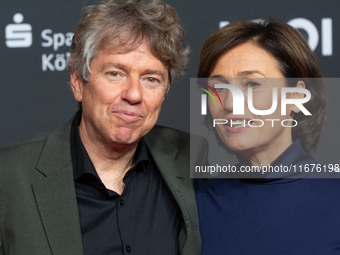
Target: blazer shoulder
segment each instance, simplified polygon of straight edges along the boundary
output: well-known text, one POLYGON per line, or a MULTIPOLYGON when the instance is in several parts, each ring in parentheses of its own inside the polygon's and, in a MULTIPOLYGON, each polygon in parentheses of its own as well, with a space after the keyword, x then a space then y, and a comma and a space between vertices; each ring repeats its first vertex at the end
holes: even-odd
POLYGON ((39 153, 42 149, 48 137, 51 133, 52 132, 44 132, 26 140, 8 145, 2 148, 0 148, 0 164, 2 164, 6 161, 15 160, 17 160, 26 156, 30 157, 35 153, 39 153))
MULTIPOLYGON (((35 166, 40 156, 49 133, 43 133, 24 141, 12 144, 9 145, 0 149, 0 207, 4 208, 5 204, 11 203, 9 199, 15 193, 25 193, 29 190, 29 186, 35 178, 42 176, 35 170, 35 166)), ((1 210, 1 215, 3 215, 2 208, 1 210)))
POLYGON ((0 163, 2 166, 5 161, 20 160, 26 158, 30 158, 34 154, 39 156, 43 149, 46 143, 49 139, 53 141, 52 144, 56 144, 55 141, 62 141, 69 140, 71 126, 74 116, 67 123, 57 129, 53 131, 44 132, 36 135, 26 140, 8 145, 0 149, 0 163))

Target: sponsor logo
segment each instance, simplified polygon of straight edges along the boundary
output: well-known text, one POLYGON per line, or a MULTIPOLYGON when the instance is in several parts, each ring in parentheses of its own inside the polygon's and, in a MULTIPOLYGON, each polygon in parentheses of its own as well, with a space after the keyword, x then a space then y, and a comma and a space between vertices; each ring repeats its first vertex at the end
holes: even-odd
MULTIPOLYGON (((307 37, 308 43, 312 51, 315 51, 319 44, 320 38, 320 34, 317 28, 314 23, 309 20, 305 18, 295 18, 287 22, 287 23, 297 29, 301 30, 305 32, 307 37)), ((322 56, 333 56, 333 26, 331 18, 321 18, 321 52, 322 56)), ((220 21, 219 26, 220 28, 229 24, 229 21, 220 21)), ((262 20, 252 20, 255 22, 258 22, 262 20)))
MULTIPOLYGON (((55 33, 50 29, 44 29, 41 33, 41 38, 42 40, 41 45, 44 49, 49 48, 53 49, 54 53, 43 53, 41 56, 41 65, 42 71, 64 71, 67 67, 67 62, 70 52, 59 52, 61 47, 65 46, 70 47, 74 33, 70 32, 66 33, 61 33, 59 32, 55 33)), ((5 29, 5 33, 6 45, 9 48, 27 48, 33 45, 32 25, 26 24, 22 23, 24 19, 24 15, 20 13, 16 13, 13 17, 14 24, 8 24, 5 29)))
POLYGON ((5 29, 6 46, 9 48, 27 48, 31 46, 33 41, 32 38, 32 27, 30 24, 26 24, 22 23, 24 19, 24 17, 21 13, 17 13, 13 15, 13 20, 15 24, 8 24, 5 29))

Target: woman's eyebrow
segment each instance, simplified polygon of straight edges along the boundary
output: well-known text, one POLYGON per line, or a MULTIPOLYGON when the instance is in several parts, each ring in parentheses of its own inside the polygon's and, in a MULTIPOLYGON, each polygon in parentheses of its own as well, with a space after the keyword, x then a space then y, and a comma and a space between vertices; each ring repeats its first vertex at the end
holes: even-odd
POLYGON ((238 73, 239 78, 240 77, 244 77, 255 73, 259 74, 264 77, 266 78, 266 77, 261 71, 257 70, 244 70, 246 71, 242 71, 238 73))

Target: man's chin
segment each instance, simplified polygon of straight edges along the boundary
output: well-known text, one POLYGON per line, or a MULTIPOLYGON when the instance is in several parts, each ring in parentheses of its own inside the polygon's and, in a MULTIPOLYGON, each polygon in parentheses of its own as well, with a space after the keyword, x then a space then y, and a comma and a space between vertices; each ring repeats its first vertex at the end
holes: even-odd
POLYGON ((138 143, 141 138, 142 138, 143 134, 140 133, 139 130, 134 130, 127 128, 119 128, 116 133, 113 139, 112 140, 115 144, 120 145, 133 145, 138 143))
POLYGON ((148 125, 148 127, 142 126, 139 125, 138 127, 134 126, 134 127, 123 126, 117 127, 115 129, 115 133, 112 135, 110 140, 114 143, 118 145, 132 145, 136 144, 140 141, 142 137, 149 133, 154 126, 155 125, 148 125))

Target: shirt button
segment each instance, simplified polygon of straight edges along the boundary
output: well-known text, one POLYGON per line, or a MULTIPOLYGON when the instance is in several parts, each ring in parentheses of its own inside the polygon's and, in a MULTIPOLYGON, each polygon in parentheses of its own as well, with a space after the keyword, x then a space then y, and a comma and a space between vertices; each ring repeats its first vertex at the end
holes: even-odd
MULTIPOLYGON (((120 205, 123 206, 124 204, 124 200, 122 198, 120 201, 120 205)), ((129 247, 128 245, 127 247, 129 247)))
POLYGON ((131 252, 131 248, 128 244, 126 247, 126 251, 129 252, 131 252))

